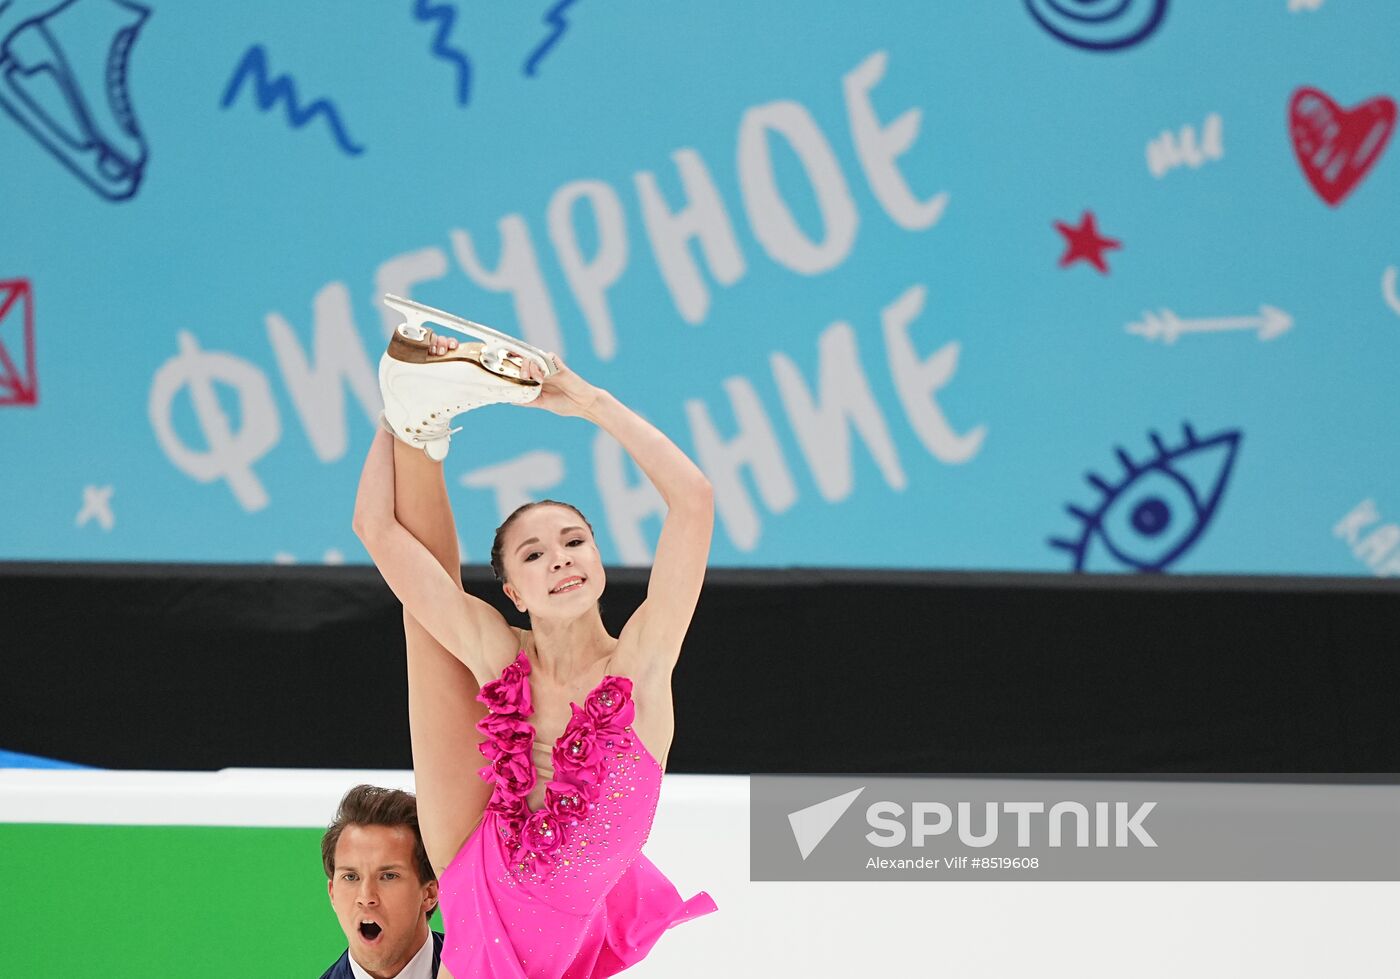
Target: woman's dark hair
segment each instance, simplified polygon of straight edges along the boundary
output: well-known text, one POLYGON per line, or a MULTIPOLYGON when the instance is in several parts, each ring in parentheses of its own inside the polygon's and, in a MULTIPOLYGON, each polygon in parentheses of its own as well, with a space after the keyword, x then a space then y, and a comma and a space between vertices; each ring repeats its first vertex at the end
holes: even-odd
POLYGON ((524 504, 511 513, 496 530, 491 553, 490 564, 497 581, 506 582, 503 561, 503 545, 505 532, 520 515, 536 507, 550 505, 564 507, 574 512, 588 528, 590 533, 594 533, 591 524, 579 509, 570 504, 554 500, 542 500, 524 504))

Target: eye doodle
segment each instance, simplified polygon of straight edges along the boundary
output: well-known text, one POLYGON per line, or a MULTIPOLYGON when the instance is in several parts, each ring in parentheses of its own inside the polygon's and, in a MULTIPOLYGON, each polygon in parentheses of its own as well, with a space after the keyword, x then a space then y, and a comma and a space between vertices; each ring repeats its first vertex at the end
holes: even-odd
POLYGON ((1143 41, 1157 30, 1166 14, 1167 0, 1025 0, 1026 9, 1042 28, 1066 44, 1097 52, 1113 51, 1131 47, 1143 41))
POLYGON ((1091 472, 1086 480, 1100 491, 1103 497, 1091 511, 1067 504, 1066 510, 1083 524, 1077 539, 1051 538, 1048 544, 1071 553, 1074 572, 1128 569, 1145 572, 1164 572, 1196 543, 1212 521, 1227 484, 1242 436, 1240 431, 1227 431, 1202 439, 1185 423, 1185 444, 1170 449, 1156 432, 1148 433, 1156 452, 1145 462, 1137 463, 1120 447, 1116 451, 1126 473, 1116 485, 1091 472))

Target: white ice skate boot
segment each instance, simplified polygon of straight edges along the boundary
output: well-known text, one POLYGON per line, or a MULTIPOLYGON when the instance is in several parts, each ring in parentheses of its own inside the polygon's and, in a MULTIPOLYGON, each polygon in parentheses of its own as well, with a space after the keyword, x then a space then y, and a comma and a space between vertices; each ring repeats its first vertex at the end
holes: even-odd
POLYGON ((380 363, 379 374, 385 421, 395 436, 406 443, 423 449, 428 456, 438 462, 447 456, 451 433, 450 422, 455 415, 488 404, 529 402, 539 396, 540 384, 524 375, 526 358, 537 363, 547 376, 557 370, 550 355, 503 333, 413 301, 386 294, 385 305, 405 315, 407 321, 397 328, 380 363), (427 323, 434 323, 486 341, 463 344, 443 355, 431 355, 427 323))

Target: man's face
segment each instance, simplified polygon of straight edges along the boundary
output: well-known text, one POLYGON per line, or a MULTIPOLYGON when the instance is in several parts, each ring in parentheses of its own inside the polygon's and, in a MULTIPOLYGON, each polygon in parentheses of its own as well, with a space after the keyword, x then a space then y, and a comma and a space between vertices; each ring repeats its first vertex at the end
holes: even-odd
POLYGON ((330 899, 349 944, 350 954, 359 965, 379 979, 395 976, 421 948, 428 934, 425 912, 437 902, 438 882, 420 883, 414 861, 415 839, 409 827, 364 826, 352 824, 345 827, 336 845, 333 876, 329 882, 330 899))

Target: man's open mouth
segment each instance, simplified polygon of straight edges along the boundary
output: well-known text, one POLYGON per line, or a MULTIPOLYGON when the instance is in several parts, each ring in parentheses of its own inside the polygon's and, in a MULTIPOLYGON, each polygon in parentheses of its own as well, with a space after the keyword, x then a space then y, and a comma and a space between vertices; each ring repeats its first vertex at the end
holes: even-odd
POLYGON ((360 936, 367 942, 372 943, 376 941, 382 933, 382 929, 379 924, 371 921, 361 921, 358 928, 360 936))

